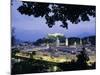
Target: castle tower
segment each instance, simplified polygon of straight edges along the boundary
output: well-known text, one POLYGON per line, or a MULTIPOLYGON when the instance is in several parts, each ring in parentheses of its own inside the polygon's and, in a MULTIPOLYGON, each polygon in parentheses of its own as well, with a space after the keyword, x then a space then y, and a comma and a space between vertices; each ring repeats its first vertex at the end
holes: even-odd
POLYGON ((65 45, 68 46, 68 38, 66 38, 65 45))
POLYGON ((77 44, 75 40, 74 45, 75 49, 76 48, 77 44))
POLYGON ((59 47, 60 43, 60 41, 58 37, 56 41, 56 46, 59 47))
POLYGON ((47 44, 47 49, 49 49, 49 44, 47 44))
POLYGON ((82 45, 82 40, 80 38, 80 45, 82 45))

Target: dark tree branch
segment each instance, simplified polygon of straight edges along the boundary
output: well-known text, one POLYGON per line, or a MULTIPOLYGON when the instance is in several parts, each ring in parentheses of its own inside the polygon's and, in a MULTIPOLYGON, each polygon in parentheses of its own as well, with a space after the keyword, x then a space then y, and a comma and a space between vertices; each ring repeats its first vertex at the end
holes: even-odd
POLYGON ((89 16, 91 16, 95 17, 96 11, 95 6, 89 6, 77 5, 59 4, 51 3, 47 3, 31 2, 27 2, 23 1, 22 3, 23 3, 17 10, 22 14, 31 16, 32 15, 35 17, 45 17, 46 21, 46 25, 47 23, 49 27, 51 27, 56 24, 55 23, 56 21, 60 21, 62 22, 62 26, 61 24, 60 26, 67 29, 68 28, 68 24, 67 22, 68 20, 74 24, 77 24, 81 21, 88 21, 90 20, 89 16), (54 15, 49 15, 51 13, 54 15))

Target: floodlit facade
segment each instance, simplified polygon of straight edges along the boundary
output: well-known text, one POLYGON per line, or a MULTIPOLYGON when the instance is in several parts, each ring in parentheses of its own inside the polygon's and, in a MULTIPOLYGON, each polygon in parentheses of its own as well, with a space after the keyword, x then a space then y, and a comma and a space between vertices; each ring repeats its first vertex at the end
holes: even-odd
MULTIPOLYGON (((55 37, 56 38, 56 42, 55 40, 56 44, 55 43, 56 47, 59 47, 61 44, 59 37, 59 36, 64 37, 64 34, 58 33, 51 33, 53 34, 48 34, 48 37, 55 37)), ((68 46, 68 38, 66 38, 65 42, 65 46, 68 46)))
POLYGON ((48 34, 48 36, 54 36, 55 37, 60 36, 64 36, 64 34, 58 33, 54 33, 52 34, 48 34))

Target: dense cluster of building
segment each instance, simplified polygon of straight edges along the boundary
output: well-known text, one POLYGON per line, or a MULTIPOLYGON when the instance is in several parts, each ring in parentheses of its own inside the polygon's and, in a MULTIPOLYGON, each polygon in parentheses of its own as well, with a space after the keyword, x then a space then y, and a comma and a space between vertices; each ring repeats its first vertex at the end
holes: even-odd
POLYGON ((16 57, 17 56, 23 57, 30 58, 30 54, 32 54, 32 52, 36 52, 35 53, 34 55, 33 53, 34 59, 38 59, 41 60, 41 59, 46 61, 59 62, 64 62, 66 61, 71 62, 71 60, 77 60, 76 55, 77 55, 81 52, 79 51, 82 51, 82 47, 84 46, 87 52, 90 56, 93 56, 89 58, 93 59, 92 60, 92 62, 95 62, 95 45, 92 45, 88 40, 88 43, 84 45, 83 44, 84 41, 82 39, 78 39, 78 43, 77 40, 72 41, 74 40, 72 39, 71 38, 72 43, 70 45, 70 41, 69 38, 65 38, 64 41, 65 42, 60 42, 60 37, 64 37, 64 35, 59 33, 56 33, 52 34, 48 34, 48 35, 47 39, 48 37, 52 38, 51 37, 55 39, 55 41, 51 43, 49 43, 41 44, 40 46, 36 46, 24 43, 23 42, 21 46, 18 45, 12 48, 16 48, 21 51, 18 53, 16 53, 16 57))

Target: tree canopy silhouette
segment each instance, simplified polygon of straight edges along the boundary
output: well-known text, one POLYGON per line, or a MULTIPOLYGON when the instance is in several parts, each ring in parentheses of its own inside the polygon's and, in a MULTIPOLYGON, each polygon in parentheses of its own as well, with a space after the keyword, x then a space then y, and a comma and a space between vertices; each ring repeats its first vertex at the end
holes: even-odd
POLYGON ((44 17, 46 20, 46 24, 51 28, 54 24, 55 26, 55 22, 57 21, 61 21, 62 23, 62 25, 59 25, 62 27, 68 29, 68 21, 69 21, 73 24, 77 24, 81 21, 88 21, 90 20, 89 16, 91 16, 95 17, 95 15, 96 11, 95 6, 92 6, 78 5, 62 4, 50 3, 31 2, 23 1, 21 6, 18 7, 20 8, 16 9, 22 14, 30 16, 33 15, 35 17, 44 17))
POLYGON ((85 48, 83 46, 82 50, 83 49, 79 55, 77 55, 78 60, 77 61, 76 63, 80 66, 80 70, 82 67, 82 69, 86 69, 88 67, 87 62, 88 60, 89 62, 89 57, 87 53, 86 52, 85 48))
POLYGON ((11 28, 13 29, 10 31, 12 31, 11 36, 11 45, 14 46, 16 41, 15 34, 15 28, 11 28))

